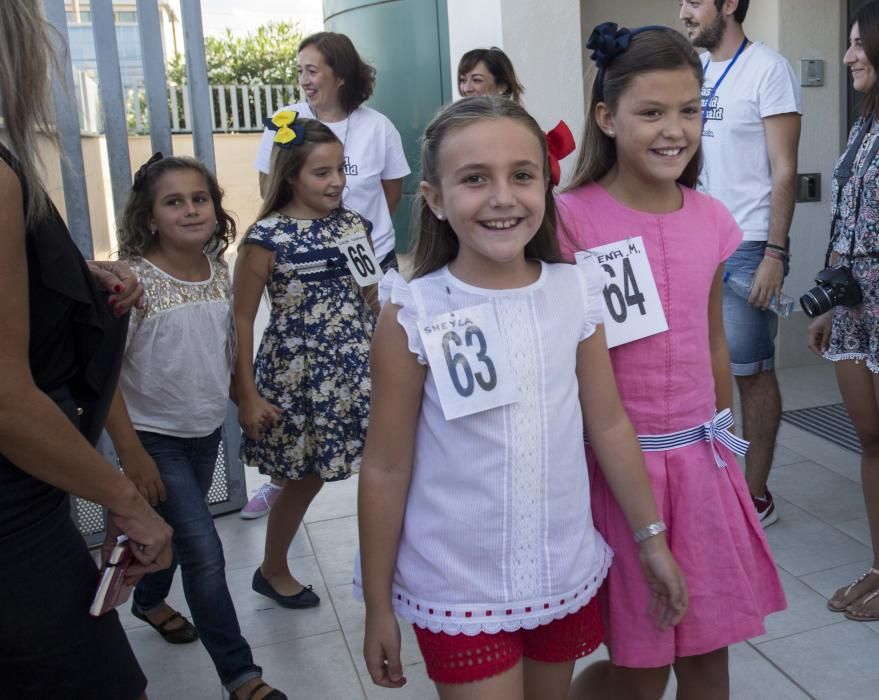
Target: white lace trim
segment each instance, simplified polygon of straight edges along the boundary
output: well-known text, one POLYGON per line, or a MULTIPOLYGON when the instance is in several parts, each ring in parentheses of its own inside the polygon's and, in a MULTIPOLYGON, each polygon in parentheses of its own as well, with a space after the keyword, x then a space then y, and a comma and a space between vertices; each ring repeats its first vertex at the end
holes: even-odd
POLYGON ((538 591, 548 588, 541 579, 545 553, 543 538, 545 532, 546 506, 544 431, 540 398, 543 394, 540 378, 543 369, 532 304, 529 297, 506 297, 494 301, 499 327, 503 330, 512 372, 519 391, 518 401, 510 406, 509 447, 509 500, 505 515, 508 521, 509 543, 507 551, 508 580, 510 584, 509 597, 515 600, 531 599, 538 591))
POLYGON ((863 361, 871 372, 875 374, 879 374, 879 365, 871 360, 866 353, 844 353, 832 354, 828 352, 823 355, 824 358, 835 362, 838 361, 863 361))
MULTIPOLYGON (((392 604, 397 615, 403 619, 422 628, 451 635, 463 634, 473 636, 482 633, 494 634, 502 631, 511 632, 520 629, 532 629, 580 610, 594 597, 606 576, 613 556, 612 549, 600 542, 600 561, 595 572, 576 588, 553 596, 541 597, 506 604, 499 603, 452 605, 418 599, 396 585, 392 588, 392 604)), ((356 576, 353 582, 355 599, 363 600, 362 585, 356 576)))

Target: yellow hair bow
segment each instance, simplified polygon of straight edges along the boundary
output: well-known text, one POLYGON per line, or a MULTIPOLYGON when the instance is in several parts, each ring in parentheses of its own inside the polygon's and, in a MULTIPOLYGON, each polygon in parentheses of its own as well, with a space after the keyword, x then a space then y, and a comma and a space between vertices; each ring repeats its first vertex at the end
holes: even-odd
POLYGON ((272 117, 264 119, 264 123, 267 128, 276 132, 273 138, 273 142, 284 148, 288 148, 292 146, 301 144, 304 139, 304 132, 301 125, 296 124, 298 117, 298 112, 290 110, 281 110, 272 117))

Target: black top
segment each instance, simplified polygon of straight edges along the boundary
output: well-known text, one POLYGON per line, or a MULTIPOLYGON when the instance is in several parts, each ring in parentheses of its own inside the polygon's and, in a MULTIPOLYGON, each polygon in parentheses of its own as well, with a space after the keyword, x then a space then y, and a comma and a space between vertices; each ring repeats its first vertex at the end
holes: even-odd
MULTIPOLYGON (((94 445, 101 432, 118 377, 127 325, 127 316, 120 321, 111 313, 104 294, 99 292, 59 213, 52 205, 41 221, 26 228, 30 336, 29 345, 30 368, 36 385, 51 397, 94 445)), ((23 472, 0 454, 0 539, 21 531, 48 516, 64 503, 64 492, 23 472)), ((23 191, 22 206, 26 209, 28 195, 15 157, 0 144, 0 158, 19 175, 23 191)))

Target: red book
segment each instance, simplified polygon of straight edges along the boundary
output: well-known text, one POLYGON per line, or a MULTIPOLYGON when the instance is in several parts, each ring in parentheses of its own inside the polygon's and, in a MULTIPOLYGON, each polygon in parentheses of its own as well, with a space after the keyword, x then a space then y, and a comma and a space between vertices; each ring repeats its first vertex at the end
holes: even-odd
POLYGON ((128 567, 134 558, 128 544, 128 537, 121 534, 101 572, 101 578, 93 601, 89 613, 96 618, 128 600, 134 586, 125 585, 124 578, 128 567))

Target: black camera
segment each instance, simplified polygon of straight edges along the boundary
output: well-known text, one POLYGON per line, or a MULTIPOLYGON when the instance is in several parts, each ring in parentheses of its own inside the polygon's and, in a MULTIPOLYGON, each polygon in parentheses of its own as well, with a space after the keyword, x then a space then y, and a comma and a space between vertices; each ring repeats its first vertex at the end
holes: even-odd
POLYGON ((863 302, 863 294, 849 267, 841 265, 827 268, 818 273, 815 279, 817 286, 801 296, 800 303, 807 316, 813 319, 839 305, 849 307, 855 306, 863 302))

